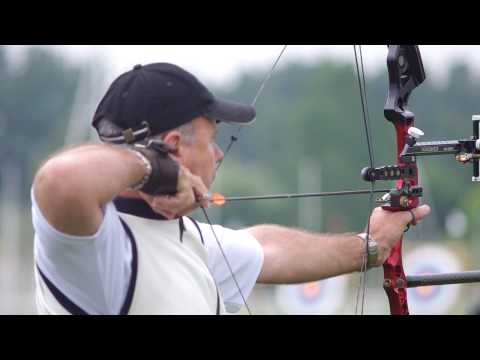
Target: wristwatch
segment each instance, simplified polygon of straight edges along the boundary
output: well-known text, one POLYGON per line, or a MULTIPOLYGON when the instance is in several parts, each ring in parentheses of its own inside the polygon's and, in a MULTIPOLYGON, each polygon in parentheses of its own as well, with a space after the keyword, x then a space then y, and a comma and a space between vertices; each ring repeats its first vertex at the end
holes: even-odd
POLYGON ((365 242, 367 242, 367 255, 368 253, 367 262, 367 269, 369 269, 377 266, 378 258, 378 243, 370 237, 368 237, 368 243, 367 240, 367 233, 361 233, 356 236, 359 236, 365 242))
POLYGON ((143 179, 141 180, 137 183, 131 186, 130 185, 130 189, 136 191, 142 189, 143 187, 148 181, 152 173, 152 165, 150 161, 140 151, 130 148, 125 149, 134 154, 141 160, 143 164, 145 169, 145 173, 143 179))

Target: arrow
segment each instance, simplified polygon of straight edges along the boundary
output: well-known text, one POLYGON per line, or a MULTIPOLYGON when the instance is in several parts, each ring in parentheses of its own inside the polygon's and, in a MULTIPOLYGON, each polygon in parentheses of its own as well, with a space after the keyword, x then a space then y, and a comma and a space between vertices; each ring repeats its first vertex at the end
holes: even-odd
MULTIPOLYGON (((341 196, 353 195, 362 194, 371 194, 372 190, 349 190, 345 191, 325 192, 307 193, 303 193, 264 195, 254 196, 227 197, 217 192, 204 194, 202 199, 210 201, 213 204, 217 206, 223 206, 227 202, 233 201, 254 200, 284 199, 286 199, 316 197, 341 196)), ((391 189, 376 189, 372 192, 377 193, 388 193, 391 189)))

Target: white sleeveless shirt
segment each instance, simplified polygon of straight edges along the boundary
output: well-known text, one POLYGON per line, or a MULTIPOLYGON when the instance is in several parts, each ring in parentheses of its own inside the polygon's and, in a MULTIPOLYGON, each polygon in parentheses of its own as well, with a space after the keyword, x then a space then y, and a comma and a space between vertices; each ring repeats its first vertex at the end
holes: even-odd
MULTIPOLYGON (((35 203, 33 212, 35 232, 35 258, 36 300, 38 312, 42 314, 65 314, 76 313, 75 308, 86 313, 171 314, 212 314, 238 311, 242 303, 241 298, 209 225, 195 222, 186 216, 179 220, 160 220, 119 212, 110 203, 107 207, 104 222, 99 230, 93 237, 71 237, 52 229, 57 237, 61 235, 62 239, 52 239, 47 231, 42 231, 46 224, 38 224, 44 219, 35 203), (108 233, 108 227, 116 226, 116 238, 101 239, 103 234, 108 233), (100 266, 88 262, 89 258, 109 264, 100 266), (91 244, 92 257, 85 255, 90 250, 78 249, 91 244), (114 263, 118 257, 124 257, 117 267, 114 263), (119 281, 114 279, 117 272, 123 275, 119 281), (89 290, 85 284, 97 284, 89 290), (71 264, 74 274, 68 274, 71 264), (124 221, 126 228, 122 227, 120 218, 124 221), (80 253, 83 259, 75 259, 80 253), (55 249, 57 243, 62 251, 55 249), (97 280, 95 268, 99 270, 97 280), (101 307, 106 304, 106 311, 101 307)), ((215 225, 215 231, 230 263, 244 295, 248 296, 254 286, 263 262, 263 252, 259 243, 247 231, 235 231, 215 225)))

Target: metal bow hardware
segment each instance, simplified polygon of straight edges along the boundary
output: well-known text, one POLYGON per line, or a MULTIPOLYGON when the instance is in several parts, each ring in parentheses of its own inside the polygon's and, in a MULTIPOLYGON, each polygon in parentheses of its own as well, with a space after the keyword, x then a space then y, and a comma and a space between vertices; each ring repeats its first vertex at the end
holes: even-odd
MULTIPOLYGON (((479 181, 479 163, 480 153, 479 128, 480 116, 473 115, 473 134, 471 139, 423 142, 416 142, 424 134, 421 130, 414 127, 415 116, 408 108, 408 101, 412 91, 422 83, 426 78, 419 49, 414 45, 390 45, 388 52, 387 62, 389 78, 389 89, 384 111, 384 117, 394 125, 396 136, 397 160, 395 165, 384 166, 377 168, 364 168, 361 173, 363 179, 372 182, 380 180, 396 180, 396 187, 377 200, 384 210, 397 211, 411 210, 419 205, 419 200, 423 192, 422 187, 418 185, 418 169, 416 161, 418 156, 454 154, 456 159, 463 164, 468 163, 473 163, 473 181, 479 181)), ((402 236, 395 245, 383 266, 384 272, 384 287, 389 301, 391 314, 396 315, 405 315, 409 314, 406 289, 410 287, 475 282, 480 282, 480 271, 474 271, 451 274, 441 274, 417 276, 405 276, 402 260, 402 236)))
MULTIPOLYGON (((455 154, 455 159, 462 164, 471 163, 473 167, 472 181, 480 181, 480 148, 479 131, 480 115, 473 115, 473 134, 469 139, 417 142, 424 132, 414 126, 415 116, 408 108, 408 100, 414 89, 421 85, 426 77, 419 49, 417 45, 389 45, 388 50, 387 63, 389 79, 388 95, 384 109, 384 117, 393 124, 396 134, 396 164, 374 167, 373 154, 370 137, 368 113, 361 46, 357 57, 357 48, 354 46, 357 73, 370 161, 370 166, 360 171, 362 179, 371 183, 371 190, 354 190, 318 193, 233 197, 226 197, 217 193, 203 195, 213 203, 220 206, 230 201, 310 197, 335 196, 362 194, 370 194, 370 214, 373 209, 372 201, 374 193, 382 192, 383 196, 375 201, 386 211, 410 211, 418 206, 424 190, 419 184, 419 174, 416 160, 418 156, 455 154), (373 187, 376 181, 391 181, 396 180, 395 188, 387 190, 377 190, 373 187)), ((459 273, 412 276, 405 276, 402 260, 402 244, 403 236, 400 236, 383 266, 384 272, 384 286, 389 302, 391 315, 409 315, 406 289, 410 287, 464 283, 480 282, 480 271, 472 271, 459 273)), ((219 246, 239 292, 249 313, 251 312, 231 267, 214 230, 206 211, 202 208, 206 219, 219 246)), ((365 246, 364 262, 361 269, 362 277, 357 294, 356 313, 362 287, 362 315, 365 295, 368 246, 365 246)), ((264 79, 253 100, 255 104, 286 48, 285 46, 264 79)), ((225 157, 238 137, 232 136, 225 157)), ((369 236, 369 221, 367 222, 367 237, 369 236)))
MULTIPOLYGON (((397 160, 396 165, 367 171, 363 170, 364 179, 369 181, 382 180, 397 180, 395 188, 382 197, 383 209, 390 211, 400 211, 412 209, 418 206, 419 199, 422 195, 422 189, 418 184, 418 169, 415 160, 408 162, 404 161, 399 157, 405 146, 408 135, 408 131, 414 124, 414 114, 408 110, 408 101, 412 91, 425 80, 425 74, 418 46, 389 46, 387 61, 389 80, 389 87, 387 99, 384 109, 385 118, 393 124, 396 132, 397 154, 397 160)), ((384 271, 384 286, 390 305, 391 314, 408 314, 407 296, 405 287, 406 279, 402 262, 402 236, 393 247, 389 256, 383 265, 384 271)))

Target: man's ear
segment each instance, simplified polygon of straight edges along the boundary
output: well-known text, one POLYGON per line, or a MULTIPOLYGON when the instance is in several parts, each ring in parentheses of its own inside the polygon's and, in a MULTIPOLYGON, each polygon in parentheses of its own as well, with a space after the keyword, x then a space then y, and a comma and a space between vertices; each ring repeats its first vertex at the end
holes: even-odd
POLYGON ((175 149, 175 155, 179 156, 181 151, 182 150, 180 144, 181 146, 182 135, 180 131, 176 130, 172 130, 167 133, 162 139, 162 141, 171 146, 175 149))

